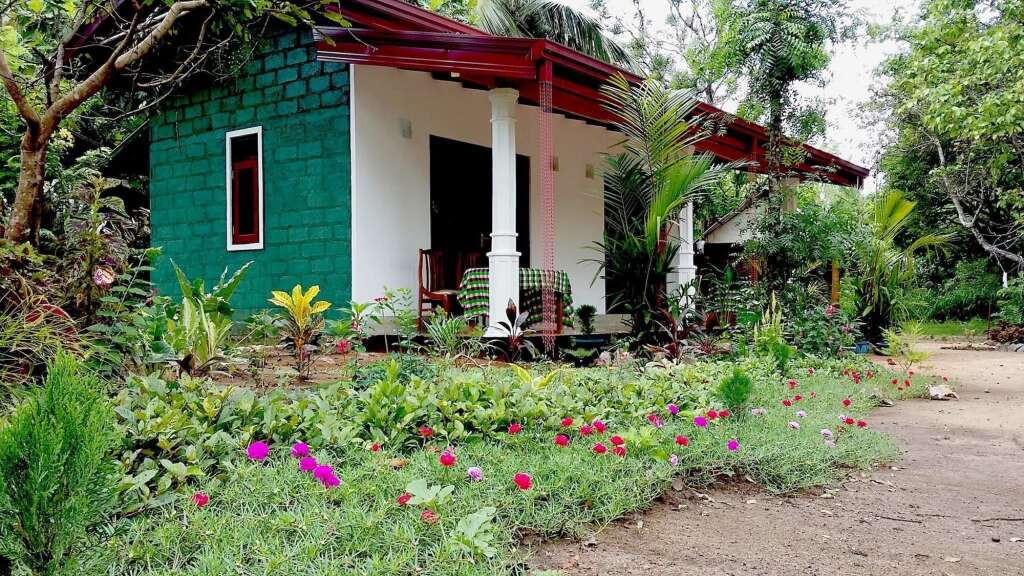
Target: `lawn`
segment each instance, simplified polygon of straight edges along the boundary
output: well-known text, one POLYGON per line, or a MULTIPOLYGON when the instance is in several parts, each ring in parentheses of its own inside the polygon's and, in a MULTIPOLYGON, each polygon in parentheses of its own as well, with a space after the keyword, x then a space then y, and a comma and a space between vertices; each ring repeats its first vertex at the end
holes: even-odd
MULTIPOLYGON (((510 368, 460 369, 442 366, 432 373, 434 397, 402 401, 414 415, 386 435, 374 427, 372 415, 361 418, 335 405, 334 411, 352 419, 347 442, 334 441, 322 418, 309 427, 284 425, 306 409, 331 410, 322 399, 354 396, 306 389, 256 409, 245 391, 228 393, 208 383, 194 383, 190 398, 178 404, 175 391, 162 393, 166 404, 154 404, 157 395, 121 400, 120 415, 153 409, 164 422, 176 411, 190 422, 188 435, 203 428, 200 445, 213 443, 217 427, 194 426, 206 412, 210 422, 229 422, 233 439, 228 450, 213 456, 179 442, 180 454, 205 472, 176 479, 168 474, 166 503, 106 525, 79 570, 83 574, 392 574, 467 575, 519 574, 526 551, 517 544, 524 535, 581 536, 631 511, 645 508, 677 477, 693 487, 720 479, 749 477, 773 492, 786 492, 836 483, 848 471, 895 458, 899 452, 888 437, 872 429, 868 414, 880 396, 900 398, 922 394, 927 379, 900 377, 853 358, 828 362, 807 358, 792 366, 785 377, 752 360, 739 363, 753 378, 754 390, 743 408, 713 419, 723 408, 717 384, 736 364, 713 361, 670 368, 565 369, 534 374, 530 381, 510 368), (333 468, 340 485, 328 489, 300 467, 290 453, 294 441, 310 441, 313 457, 333 468), (247 443, 267 438, 271 452, 265 460, 246 459, 247 443), (532 485, 524 491, 513 481, 521 472, 530 475, 532 485), (253 411, 253 419, 231 420, 242 407, 253 411), (420 498, 401 504, 397 499, 408 490, 420 498), (192 495, 201 491, 210 501, 197 507, 192 495), (454 462, 444 467, 441 456, 450 447, 454 462), (518 398, 512 388, 529 389, 529 397, 518 398), (467 473, 476 466, 483 478, 474 481, 467 473), (510 435, 509 423, 520 423, 523 430, 510 435), (429 439, 418 431, 423 424, 432 427, 429 439), (555 444, 558 434, 568 437, 567 447, 555 444), (625 454, 612 452, 619 436, 625 454), (481 382, 478 387, 456 385, 460 382, 481 382), (430 499, 430 491, 451 493, 430 499), (668 402, 682 407, 675 415, 668 402), (469 405, 477 418, 465 416, 469 405), (599 442, 608 451, 594 452, 599 442)), ((386 376, 356 394, 366 399, 379 395, 390 378, 386 376)), ((126 425, 136 445, 149 445, 137 421, 126 425)), ((169 447, 182 439, 151 428, 149 433, 169 447)), ((352 404, 356 411, 366 413, 366 405, 352 404)), ((156 492, 162 480, 149 483, 156 492)), ((136 469, 149 469, 136 459, 136 469)))
POLYGON ((921 336, 936 338, 949 337, 975 336, 983 335, 989 327, 989 321, 981 318, 974 318, 965 321, 957 320, 951 320, 939 321, 931 320, 920 322, 920 330, 921 336))

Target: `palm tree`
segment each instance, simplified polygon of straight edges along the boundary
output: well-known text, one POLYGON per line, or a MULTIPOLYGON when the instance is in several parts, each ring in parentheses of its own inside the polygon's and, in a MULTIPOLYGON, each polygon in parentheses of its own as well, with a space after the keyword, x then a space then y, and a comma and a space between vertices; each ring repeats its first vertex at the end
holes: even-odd
POLYGON ((587 15, 557 0, 414 0, 428 9, 477 26, 489 33, 500 36, 534 38, 545 38, 605 61, 629 66, 630 58, 626 50, 605 34, 601 23, 587 15))
POLYGON ((914 277, 916 256, 934 250, 944 250, 951 238, 950 234, 927 234, 913 240, 904 248, 898 243, 917 202, 907 200, 900 191, 892 190, 876 197, 867 207, 867 233, 859 247, 860 272, 855 284, 861 315, 865 322, 865 334, 870 341, 879 342, 883 329, 910 319, 916 307, 910 291, 914 277))
POLYGON ((653 327, 663 320, 667 306, 666 277, 673 270, 679 243, 670 237, 671 228, 685 204, 707 191, 739 166, 735 163, 715 164, 712 154, 693 152, 693 144, 708 136, 689 116, 698 103, 693 93, 670 90, 653 80, 633 87, 622 76, 615 76, 601 89, 607 106, 617 119, 616 126, 623 135, 623 153, 609 157, 605 180, 606 231, 603 240, 593 247, 602 256, 595 260, 599 275, 612 280, 609 290, 610 306, 620 305, 629 316, 633 334, 642 342, 653 340, 653 327))

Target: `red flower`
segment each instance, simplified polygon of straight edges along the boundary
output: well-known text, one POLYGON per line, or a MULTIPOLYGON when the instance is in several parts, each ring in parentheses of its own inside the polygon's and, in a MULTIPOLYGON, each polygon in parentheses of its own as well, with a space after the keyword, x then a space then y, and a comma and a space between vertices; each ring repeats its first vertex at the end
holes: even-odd
POLYGON ((589 436, 593 431, 592 427, 588 425, 585 424, 580 427, 580 432, 581 436, 589 436))
POLYGON ((592 424, 593 428, 600 434, 603 434, 606 430, 606 425, 600 420, 595 420, 592 424))
POLYGON ((380 444, 376 443, 373 443, 369 449, 373 452, 378 452, 382 449, 381 448, 380 444))
POLYGON ((607 452, 607 447, 603 443, 599 442, 593 446, 592 451, 597 454, 603 454, 607 452))
POLYGON ((718 418, 718 414, 715 410, 711 410, 706 413, 707 418, 712 421, 718 418))
POLYGON ((447 467, 451 467, 455 465, 456 461, 455 455, 451 452, 446 450, 439 457, 439 462, 442 466, 447 467))
POLYGON ((573 424, 573 419, 569 417, 566 417, 562 419, 561 424, 562 427, 571 427, 573 424))
POLYGON ((513 481, 518 487, 519 489, 524 491, 531 489, 533 484, 531 476, 526 473, 521 472, 514 475, 513 481))
POLYGON ((685 436, 681 435, 677 435, 675 438, 675 442, 677 445, 684 446, 688 446, 689 442, 688 438, 685 436))
POLYGON ((813 367, 809 367, 807 370, 807 371, 809 375, 813 375, 815 371, 813 367))
POLYGON ((610 438, 610 440, 611 444, 615 446, 619 446, 624 444, 624 440, 621 436, 615 435, 610 438))
POLYGON ((850 417, 847 417, 844 421, 846 425, 851 425, 855 424, 855 422, 854 418, 850 417))
POLYGON ((431 524, 435 524, 438 522, 439 518, 436 512, 435 512, 430 509, 425 509, 421 514, 421 519, 424 523, 431 524))
POLYGON ((802 400, 803 398, 802 396, 798 394, 799 395, 794 396, 793 400, 794 402, 798 402, 802 400))
POLYGON ((433 436, 434 432, 430 427, 426 426, 422 426, 419 430, 420 436, 424 438, 430 438, 433 436))
POLYGON ((857 426, 861 428, 865 428, 868 426, 867 422, 863 420, 859 420, 858 422, 857 420, 857 426))
POLYGON ((787 381, 787 383, 790 389, 794 389, 797 385, 797 381, 793 379, 791 379, 787 381))
POLYGON ((848 398, 844 398, 842 401, 843 406, 845 407, 849 407, 852 403, 852 401, 848 398))
POLYGON ((201 491, 198 491, 193 494, 192 499, 197 508, 201 508, 205 507, 209 501, 209 497, 206 493, 201 491))
POLYGON ((910 386, 911 388, 911 381, 909 380, 904 380, 904 385, 909 388, 910 386))
POLYGON ((411 493, 406 492, 397 497, 397 502, 399 506, 405 506, 409 501, 412 497, 411 493))
POLYGON ((908 370, 907 374, 912 377, 914 374, 915 373, 911 370, 908 370))
POLYGON ((514 422, 509 424, 508 429, 508 434, 513 435, 517 434, 517 433, 521 432, 522 428, 521 424, 514 422))
POLYGON ((894 385, 898 385, 898 380, 897 378, 893 378, 891 381, 892 384, 894 385))
POLYGON ((623 446, 615 446, 613 449, 613 453, 617 456, 621 458, 621 457, 625 457, 626 453, 626 448, 623 446))
POLYGON ((782 402, 783 406, 788 407, 792 406, 792 401, 788 399, 784 399, 782 402))
POLYGON ((565 435, 560 434, 555 437, 554 442, 557 446, 564 447, 569 445, 570 439, 565 435))
POLYGON ((730 416, 730 412, 728 410, 724 409, 718 412, 719 419, 720 418, 726 418, 730 416))
POLYGON ((816 397, 816 392, 812 391, 810 394, 811 399, 816 397))
POLYGON ((344 354, 348 353, 351 349, 352 345, 351 341, 346 339, 342 339, 337 342, 336 347, 338 354, 344 354))

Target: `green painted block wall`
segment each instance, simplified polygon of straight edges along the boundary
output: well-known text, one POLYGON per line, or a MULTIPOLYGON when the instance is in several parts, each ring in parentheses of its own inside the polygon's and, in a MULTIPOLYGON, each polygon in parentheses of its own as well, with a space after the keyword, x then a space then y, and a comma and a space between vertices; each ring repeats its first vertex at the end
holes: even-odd
POLYGON ((350 299, 351 283, 349 76, 346 64, 317 62, 310 32, 289 32, 266 39, 237 79, 177 96, 151 124, 150 173, 152 244, 164 250, 153 279, 160 292, 175 297, 180 295, 170 262, 171 258, 191 277, 202 276, 211 287, 227 265, 232 271, 251 259, 254 264, 232 301, 240 317, 272 305, 266 302, 272 289, 285 290, 297 284, 321 286, 321 297, 340 307, 350 299), (262 125, 264 193, 264 249, 227 252, 226 215, 225 136, 227 132, 262 125))

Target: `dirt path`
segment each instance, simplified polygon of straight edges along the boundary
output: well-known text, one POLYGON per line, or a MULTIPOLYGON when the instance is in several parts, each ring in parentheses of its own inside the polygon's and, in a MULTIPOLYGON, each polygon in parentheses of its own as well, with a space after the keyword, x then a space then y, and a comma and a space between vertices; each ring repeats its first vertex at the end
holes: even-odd
POLYGON ((607 528, 589 542, 552 542, 536 550, 532 562, 536 569, 557 569, 574 576, 657 575, 942 575, 1024 575, 1024 353, 943 351, 938 343, 926 346, 935 354, 924 366, 956 380, 961 400, 948 402, 915 400, 876 410, 875 425, 894 435, 907 453, 902 461, 869 475, 855 475, 831 498, 808 495, 784 498, 770 496, 747 484, 709 490, 710 501, 686 492, 672 493, 647 513, 607 528))

